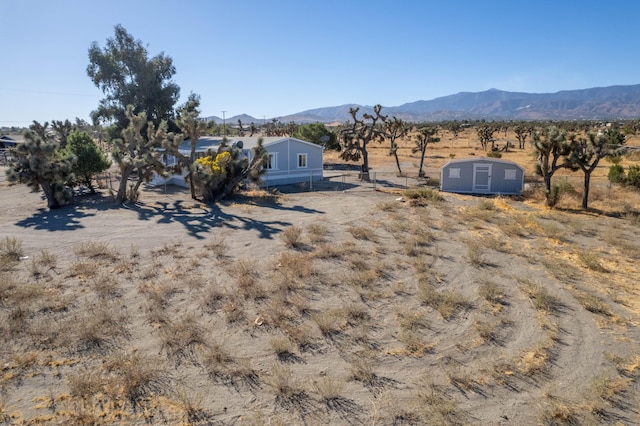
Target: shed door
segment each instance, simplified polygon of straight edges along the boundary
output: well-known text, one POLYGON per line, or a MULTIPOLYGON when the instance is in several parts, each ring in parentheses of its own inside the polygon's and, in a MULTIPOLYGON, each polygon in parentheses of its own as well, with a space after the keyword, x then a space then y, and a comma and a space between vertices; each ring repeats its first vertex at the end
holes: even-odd
POLYGON ((481 193, 485 193, 490 192, 491 184, 491 174, 492 164, 474 164, 473 192, 481 193))

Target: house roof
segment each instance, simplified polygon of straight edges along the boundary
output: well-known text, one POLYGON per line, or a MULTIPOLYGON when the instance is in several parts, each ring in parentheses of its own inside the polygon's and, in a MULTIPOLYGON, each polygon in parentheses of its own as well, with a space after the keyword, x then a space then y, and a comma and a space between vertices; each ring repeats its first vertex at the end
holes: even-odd
POLYGON ((450 165, 466 163, 476 163, 480 161, 506 164, 517 167, 524 171, 524 168, 518 164, 512 161, 508 160, 494 158, 488 157, 467 157, 469 158, 457 159, 452 159, 442 166, 443 168, 450 165))
MULTIPOLYGON (((205 136, 200 138, 199 138, 196 144, 196 152, 204 152, 210 149, 215 150, 219 147, 224 137, 216 136, 205 136)), ((260 137, 227 137, 227 144, 232 145, 241 141, 244 149, 251 149, 257 146, 260 137)), ((264 147, 267 147, 276 143, 290 139, 321 149, 321 146, 302 140, 290 137, 262 137, 264 147)), ((185 153, 189 153, 191 148, 191 142, 188 138, 179 146, 179 151, 185 153)))

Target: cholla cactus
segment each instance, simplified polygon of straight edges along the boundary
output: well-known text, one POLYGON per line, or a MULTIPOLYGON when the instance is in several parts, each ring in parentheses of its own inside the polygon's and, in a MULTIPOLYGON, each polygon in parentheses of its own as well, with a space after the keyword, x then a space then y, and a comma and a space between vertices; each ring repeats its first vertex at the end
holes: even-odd
POLYGON ((62 157, 58 155, 59 145, 47 132, 48 122, 43 125, 35 121, 24 135, 25 143, 17 145, 12 152, 15 159, 10 163, 7 172, 7 178, 9 182, 24 183, 35 192, 42 190, 47 200, 47 207, 53 209, 68 204, 72 199, 74 191, 65 184, 72 180, 72 167, 75 161, 73 156, 62 157))

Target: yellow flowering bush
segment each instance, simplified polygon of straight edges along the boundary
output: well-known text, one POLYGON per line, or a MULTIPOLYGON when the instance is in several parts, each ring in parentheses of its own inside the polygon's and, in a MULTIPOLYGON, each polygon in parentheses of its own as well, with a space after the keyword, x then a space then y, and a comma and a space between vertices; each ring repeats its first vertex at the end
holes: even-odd
POLYGON ((196 160, 197 163, 201 165, 206 172, 216 176, 226 173, 226 168, 228 164, 231 159, 231 155, 229 151, 225 151, 221 153, 216 155, 215 158, 212 156, 203 157, 196 160))

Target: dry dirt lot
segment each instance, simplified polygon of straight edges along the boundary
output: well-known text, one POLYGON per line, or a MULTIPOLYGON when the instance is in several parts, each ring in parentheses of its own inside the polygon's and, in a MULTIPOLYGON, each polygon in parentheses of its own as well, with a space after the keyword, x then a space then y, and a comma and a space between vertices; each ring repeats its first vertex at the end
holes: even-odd
MULTIPOLYGON (((397 201, 401 191, 375 191, 350 185, 345 192, 333 190, 241 198, 215 206, 193 202, 185 191, 144 190, 140 203, 114 208, 107 194, 81 198, 76 205, 49 212, 38 194, 0 182, 0 234, 3 258, 0 280, 0 423, 17 424, 524 424, 640 423, 640 288, 637 194, 615 188, 596 194, 595 206, 609 206, 585 212, 576 210, 580 199, 569 198, 556 211, 543 208, 539 197, 485 198, 422 191, 422 199, 397 201)), ((408 168, 416 160, 405 158, 408 168)))

